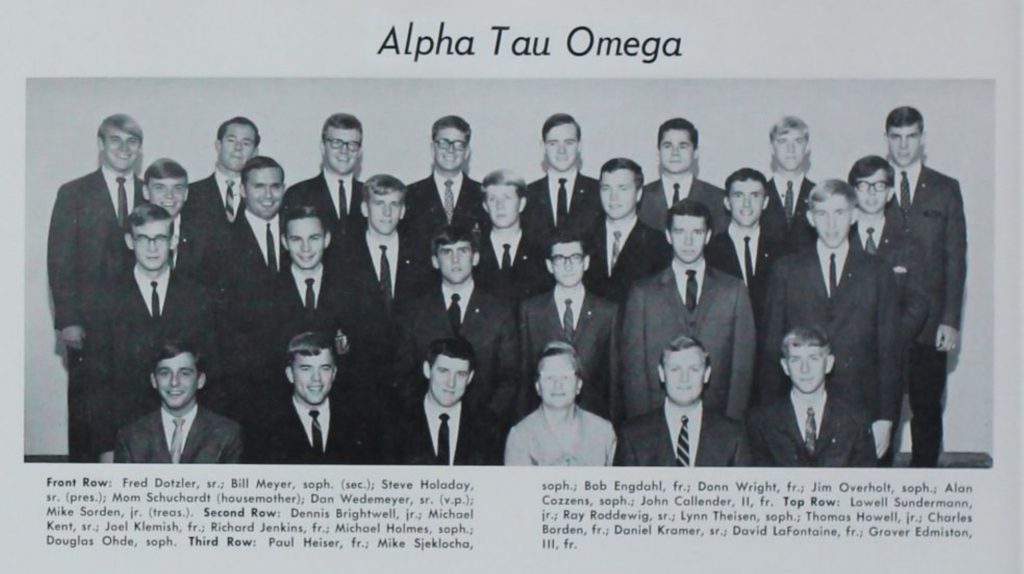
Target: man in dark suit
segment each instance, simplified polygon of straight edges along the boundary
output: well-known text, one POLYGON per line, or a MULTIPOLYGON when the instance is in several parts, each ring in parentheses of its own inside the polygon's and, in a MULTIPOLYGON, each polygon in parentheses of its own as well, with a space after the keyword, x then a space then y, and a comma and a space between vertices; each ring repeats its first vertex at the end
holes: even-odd
POLYGON ((762 336, 762 363, 758 377, 761 403, 769 403, 785 395, 787 387, 784 373, 772 356, 771 349, 779 349, 786 333, 798 326, 814 327, 826 333, 832 341, 831 351, 836 358, 828 389, 831 396, 867 412, 872 422, 872 430, 879 457, 888 449, 894 421, 898 420, 901 392, 899 372, 898 299, 893 271, 883 260, 850 247, 849 234, 856 203, 855 191, 843 180, 826 180, 815 187, 810 196, 808 216, 818 235, 816 247, 781 258, 775 265, 769 278, 762 336))
POLYGON ((544 145, 544 156, 545 176, 529 184, 526 191, 527 202, 522 214, 522 226, 526 233, 540 242, 546 241, 557 228, 571 227, 575 232, 588 234, 601 218, 602 213, 597 180, 579 173, 581 142, 581 128, 577 121, 569 114, 557 113, 546 119, 542 127, 542 141, 544 145))
MULTIPOLYGON (((587 292, 581 280, 590 262, 580 235, 569 227, 554 232, 545 262, 547 270, 554 278, 556 284, 553 290, 525 301, 520 308, 519 321, 523 381, 537 381, 536 369, 543 350, 550 341, 563 341, 573 346, 582 372, 583 385, 577 400, 578 405, 590 412, 615 422, 621 411, 619 392, 619 313, 616 305, 587 292)), ((522 387, 519 415, 534 411, 540 400, 529 385, 522 387)))
POLYGON ((834 395, 830 381, 826 384, 826 377, 832 370, 837 358, 831 353, 827 336, 817 328, 795 327, 782 340, 781 367, 791 382, 791 389, 787 396, 779 398, 752 411, 747 426, 754 466, 821 467, 872 467, 876 465, 875 450, 870 417, 865 410, 834 395))
POLYGON ((58 340, 66 352, 65 362, 68 372, 68 439, 70 460, 80 462, 94 460, 97 453, 90 451, 88 389, 95 378, 92 374, 96 360, 89 338, 102 319, 102 300, 111 282, 135 263, 130 252, 124 247, 123 236, 132 207, 143 202, 143 182, 133 176, 140 158, 143 138, 142 129, 134 119, 124 114, 117 114, 104 119, 97 132, 100 168, 96 171, 60 186, 51 216, 47 253, 47 268, 58 340))
POLYGON ((322 156, 321 172, 313 177, 295 184, 288 189, 283 206, 306 205, 314 206, 330 224, 328 229, 336 239, 336 248, 341 246, 337 242, 350 231, 360 235, 365 224, 365 217, 361 211, 363 183, 355 179, 362 157, 363 128, 359 119, 352 115, 344 113, 336 113, 328 117, 322 127, 320 148, 322 156))
POLYGON ((626 306, 623 328, 624 400, 627 417, 635 417, 646 413, 662 404, 663 398, 658 370, 664 348, 680 334, 701 340, 711 360, 710 382, 702 397, 703 409, 743 421, 751 392, 756 340, 754 321, 747 292, 740 280, 711 268, 704 258, 704 249, 710 238, 711 215, 707 207, 693 199, 684 199, 670 209, 667 229, 674 255, 671 264, 659 273, 638 283, 631 291, 626 306))
POLYGON ((517 311, 521 302, 550 288, 552 283, 544 268, 544 250, 535 236, 528 235, 520 226, 520 215, 527 203, 525 180, 509 170, 496 170, 485 177, 482 184, 484 196, 484 208, 489 217, 490 231, 480 235, 480 261, 474 272, 474 276, 480 287, 500 297, 510 303, 517 311))
POLYGON ((910 349, 909 368, 909 395, 912 413, 911 430, 913 438, 912 467, 936 467, 942 443, 942 397, 945 391, 948 353, 957 349, 960 339, 960 327, 966 271, 966 234, 963 201, 958 181, 923 165, 924 147, 924 120, 920 112, 913 107, 898 107, 885 118, 889 157, 899 181, 899 192, 886 209, 886 217, 892 219, 921 246, 921 285, 929 301, 929 317, 910 349))
POLYGON ((806 218, 808 198, 814 183, 806 178, 810 158, 808 126, 801 118, 793 116, 785 116, 772 126, 769 135, 772 152, 772 162, 773 177, 768 181, 767 190, 768 202, 764 210, 763 225, 768 236, 783 242, 787 250, 794 252, 813 246, 817 236, 806 218))
POLYGON ((729 220, 722 203, 724 196, 723 190, 696 177, 697 161, 699 157, 699 132, 692 123, 682 118, 674 118, 664 122, 658 129, 659 166, 662 177, 643 188, 643 198, 640 204, 639 213, 640 220, 650 227, 657 229, 663 228, 667 212, 678 201, 689 198, 703 203, 711 212, 713 224, 712 232, 717 233, 725 230, 729 220))
POLYGON ((671 249, 660 230, 664 228, 664 215, 659 226, 652 228, 638 219, 637 204, 642 194, 643 172, 639 165, 627 158, 616 158, 606 162, 602 167, 600 177, 600 195, 604 216, 594 230, 589 242, 591 263, 584 276, 584 283, 588 291, 619 305, 623 304, 633 283, 662 269, 671 259, 671 249))
POLYGON ((403 224, 408 232, 422 241, 429 241, 442 226, 449 225, 465 226, 482 230, 487 224, 488 219, 483 207, 482 191, 478 182, 471 179, 465 174, 471 154, 470 142, 471 127, 461 116, 443 116, 434 123, 431 131, 433 159, 433 171, 431 176, 409 185, 406 198, 406 216, 403 224))
POLYGON ((223 122, 218 128, 216 135, 215 148, 217 155, 214 172, 206 178, 192 183, 189 187, 190 199, 185 210, 187 219, 200 218, 219 232, 226 232, 242 208, 240 173, 245 164, 253 157, 257 155, 261 138, 256 124, 246 117, 236 116, 223 122))
POLYGON ((205 386, 206 378, 202 353, 186 342, 171 340, 160 345, 149 377, 152 386, 160 396, 161 408, 118 430, 113 462, 136 463, 198 463, 202 464, 235 463, 240 461, 243 449, 242 432, 238 424, 207 409, 198 407, 198 393, 205 386))
POLYGON ((441 338, 428 343, 421 373, 428 381, 428 387, 420 400, 408 403, 402 416, 397 417, 386 435, 388 460, 393 464, 436 465, 500 465, 503 451, 498 433, 487 412, 463 400, 475 374, 475 353, 472 345, 463 338, 441 338))
POLYGON ((659 361, 658 374, 664 394, 663 407, 627 421, 621 428, 616 455, 616 466, 745 466, 751 462, 745 434, 740 423, 712 411, 703 409, 702 394, 711 377, 711 358, 698 340, 682 335, 673 339, 665 348, 659 361))

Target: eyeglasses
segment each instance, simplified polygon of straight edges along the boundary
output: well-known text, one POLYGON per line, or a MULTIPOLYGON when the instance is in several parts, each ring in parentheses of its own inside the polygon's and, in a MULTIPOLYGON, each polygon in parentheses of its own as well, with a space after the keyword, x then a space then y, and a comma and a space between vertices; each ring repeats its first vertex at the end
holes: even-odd
POLYGON ((581 253, 577 253, 569 256, 559 255, 550 256, 550 260, 553 265, 565 267, 569 262, 574 265, 578 265, 582 263, 585 255, 581 253))
POLYGON ((327 143, 330 148, 335 150, 343 148, 352 153, 360 151, 361 147, 361 141, 347 141, 336 138, 324 138, 324 142, 327 143))
POLYGON ((876 194, 884 194, 889 190, 889 186, 887 182, 883 181, 874 182, 860 181, 856 183, 855 187, 858 192, 867 193, 869 190, 876 194))
POLYGON ((134 235, 134 240, 141 248, 147 248, 153 245, 164 246, 169 245, 172 236, 166 235, 149 236, 140 234, 138 235, 134 235))
POLYGON ((458 140, 450 140, 443 138, 434 140, 435 145, 444 151, 455 151, 460 152, 465 151, 468 145, 466 141, 458 140))

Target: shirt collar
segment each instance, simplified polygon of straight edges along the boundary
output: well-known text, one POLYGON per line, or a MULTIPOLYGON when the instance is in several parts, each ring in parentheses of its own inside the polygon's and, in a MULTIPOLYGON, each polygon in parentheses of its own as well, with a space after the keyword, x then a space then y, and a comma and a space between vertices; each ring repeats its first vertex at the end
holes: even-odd
POLYGON ((697 413, 702 413, 702 400, 698 399, 695 403, 687 406, 678 405, 666 397, 664 403, 664 410, 666 418, 672 420, 679 421, 682 416, 687 416, 692 420, 697 413))
POLYGON ((838 248, 832 249, 825 246, 823 242, 819 240, 816 243, 816 250, 820 260, 827 262, 830 258, 831 254, 835 253, 837 260, 844 262, 849 250, 849 237, 838 248))
POLYGON ((461 170, 455 177, 449 178, 445 177, 434 170, 433 177, 436 185, 439 192, 444 193, 445 187, 445 182, 449 179, 453 180, 452 191, 457 195, 461 189, 464 176, 461 170))
POLYGON ((514 247, 519 245, 522 235, 522 230, 520 226, 515 228, 503 229, 493 228, 491 231, 491 236, 492 244, 497 248, 506 242, 514 247))
POLYGON ((270 220, 265 220, 259 217, 247 209, 244 209, 245 216, 253 230, 257 232, 263 232, 267 223, 271 224, 272 233, 277 237, 278 228, 279 214, 277 214, 270 220))
POLYGON ((733 222, 730 222, 728 229, 729 236, 736 242, 742 244, 745 237, 750 237, 752 242, 756 241, 759 237, 760 231, 759 223, 755 224, 751 229, 745 229, 741 228, 733 222))
POLYGON ((474 288, 474 281, 471 277, 469 280, 453 288, 449 288, 449 286, 442 282, 442 290, 445 306, 447 307, 453 293, 460 295, 460 304, 463 308, 463 313, 465 313, 466 306, 472 295, 474 288))
POLYGON ((624 237, 629 235, 635 226, 638 220, 637 214, 635 213, 627 218, 616 221, 613 221, 606 218, 606 227, 609 234, 611 234, 615 231, 620 231, 624 237))
POLYGON ((678 277, 684 277, 687 270, 693 270, 697 271, 697 279, 700 280, 704 275, 706 267, 706 261, 705 257, 701 257, 698 261, 692 264, 685 264, 677 258, 673 258, 672 263, 672 268, 678 277))
MULTIPOLYGON (((107 184, 108 188, 116 192, 118 185, 116 180, 119 176, 125 178, 125 182, 126 190, 134 190, 134 183, 135 179, 133 173, 125 174, 118 173, 104 165, 101 169, 102 174, 107 184)), ((133 200, 129 197, 129 204, 133 200)))
POLYGON ((324 268, 322 261, 314 270, 305 270, 300 268, 294 263, 292 263, 291 268, 292 273, 298 283, 300 282, 304 284, 304 280, 308 278, 313 278, 318 285, 321 282, 324 268))
POLYGON ((580 303, 581 304, 586 295, 586 291, 581 281, 575 288, 568 289, 556 284, 553 293, 554 301, 559 305, 563 305, 566 299, 572 299, 574 304, 580 303))
POLYGON ((312 407, 300 402, 293 393, 293 405, 300 416, 304 416, 306 418, 312 418, 309 411, 318 410, 318 420, 322 421, 326 418, 329 419, 330 415, 330 400, 325 400, 322 404, 312 407))

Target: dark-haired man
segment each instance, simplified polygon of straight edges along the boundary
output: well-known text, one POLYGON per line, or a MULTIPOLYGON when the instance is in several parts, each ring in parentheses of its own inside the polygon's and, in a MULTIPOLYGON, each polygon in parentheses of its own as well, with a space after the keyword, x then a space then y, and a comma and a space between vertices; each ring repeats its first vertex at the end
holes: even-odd
POLYGON ((234 222, 242 208, 240 172, 247 162, 253 157, 257 155, 261 138, 256 124, 251 120, 243 116, 236 116, 221 123, 216 133, 215 148, 217 155, 214 172, 207 178, 194 182, 189 186, 190 200, 187 204, 186 217, 190 219, 197 216, 219 231, 228 231, 230 223, 234 222))

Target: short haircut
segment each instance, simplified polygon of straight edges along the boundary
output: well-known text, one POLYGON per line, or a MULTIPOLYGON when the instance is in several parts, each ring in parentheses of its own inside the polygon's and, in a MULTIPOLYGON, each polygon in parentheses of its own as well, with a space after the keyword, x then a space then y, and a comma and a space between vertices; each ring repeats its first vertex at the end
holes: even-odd
POLYGON ((141 126, 130 115, 119 113, 106 117, 101 123, 96 134, 100 139, 105 139, 105 132, 109 129, 117 129, 136 137, 142 142, 143 138, 143 132, 141 126))
POLYGON ((540 378, 540 365, 544 359, 553 357, 564 356, 569 358, 573 368, 573 370, 577 377, 582 378, 583 374, 582 366, 578 354, 573 346, 567 342, 554 340, 549 342, 544 346, 538 359, 537 368, 538 372, 536 377, 540 378))
POLYGON ((128 218, 129 225, 133 228, 141 226, 151 222, 168 221, 173 221, 172 215, 162 207, 151 203, 145 202, 135 206, 128 218))
POLYGON ((849 173, 847 181, 850 185, 855 187, 858 181, 870 177, 879 171, 885 172, 885 182, 891 188, 895 183, 894 169, 886 159, 876 155, 870 155, 858 159, 853 165, 849 173))
POLYGON ((482 181, 481 187, 484 192, 484 199, 486 203, 486 191, 488 187, 495 185, 510 185, 514 187, 518 197, 522 198, 526 196, 526 183, 524 179, 512 170, 508 169, 498 169, 489 173, 482 181))
POLYGON ((449 128, 453 128, 458 130, 464 134, 466 139, 467 145, 470 141, 471 135, 471 129, 469 123, 461 117, 456 115, 449 115, 440 118, 433 123, 431 131, 431 139, 436 141, 438 132, 444 129, 449 128))
POLYGON ((431 255, 436 256, 440 248, 444 246, 453 245, 460 242, 468 242, 475 254, 479 251, 479 243, 477 234, 470 227, 463 225, 445 225, 437 230, 433 236, 430 243, 431 251, 431 255))
POLYGON ((361 121, 353 115, 345 113, 336 113, 329 116, 323 124, 321 137, 326 139, 328 130, 332 128, 336 129, 355 130, 359 132, 362 137, 363 129, 361 121))
POLYGON ((693 348, 698 349, 703 356, 706 368, 711 365, 711 359, 709 354, 703 344, 696 338, 684 335, 680 335, 670 341, 663 351, 661 355, 659 363, 663 366, 666 358, 668 354, 687 350, 693 348))
POLYGON ((697 128, 689 121, 683 118, 676 118, 668 119, 659 126, 658 135, 657 146, 660 146, 665 133, 672 130, 686 131, 689 135, 690 141, 695 149, 699 146, 698 142, 699 134, 697 128))
POLYGON ((435 363, 437 358, 442 355, 450 358, 468 361, 470 370, 474 370, 476 358, 472 344, 464 338, 460 337, 447 337, 432 340, 428 345, 426 361, 432 367, 435 363))
POLYGON ((312 357, 320 354, 323 350, 327 350, 336 364, 337 361, 334 351, 334 339, 330 334, 322 332, 303 332, 291 338, 288 344, 286 352, 288 365, 292 365, 298 356, 312 357))
POLYGON ((167 158, 159 158, 151 163, 144 173, 144 183, 148 184, 151 180, 158 179, 185 179, 187 184, 188 178, 188 174, 184 167, 175 160, 167 158))
POLYGON ((644 176, 641 166, 631 159, 619 157, 608 160, 602 165, 599 176, 621 170, 630 170, 634 175, 634 179, 637 189, 643 188, 644 176))
POLYGON ((676 203, 668 210, 666 218, 666 230, 671 231, 674 218, 678 216, 691 216, 703 218, 708 233, 712 232, 712 217, 710 209, 700 201, 690 198, 686 198, 676 203))
POLYGON ((553 248, 558 244, 579 243, 585 256, 588 252, 588 245, 582 233, 574 229, 567 227, 561 227, 556 229, 550 237, 546 254, 547 258, 550 258, 553 252, 553 248))
POLYGON ((236 116, 221 123, 217 131, 217 141, 223 140, 229 126, 232 125, 241 125, 249 127, 254 131, 254 146, 258 147, 260 143, 261 139, 258 128, 254 122, 248 118, 243 116, 236 116))
POLYGON ((283 167, 275 160, 267 156, 254 156, 247 161, 243 167, 240 174, 241 182, 243 186, 247 183, 249 174, 254 170, 270 168, 275 168, 279 170, 283 182, 285 174, 283 167))
POLYGON ((387 195, 393 193, 397 193, 401 195, 404 201, 407 188, 403 182, 397 178, 388 174, 379 174, 369 177, 363 184, 363 202, 368 203, 371 195, 387 195))
POLYGON ((546 141, 548 133, 554 128, 563 125, 573 125, 576 130, 576 136, 577 140, 581 139, 581 128, 579 124, 571 115, 564 113, 555 113, 546 119, 542 127, 542 141, 546 141))
POLYGON ((724 188, 726 195, 731 192, 731 186, 737 182, 756 181, 760 183, 766 192, 768 188, 768 181, 764 174, 757 170, 749 167, 744 167, 735 171, 726 178, 724 188))
POLYGON ((856 205, 856 194, 853 188, 847 183, 838 179, 827 179, 814 186, 809 195, 808 200, 809 204, 815 204, 823 202, 836 195, 839 195, 847 199, 851 205, 856 205))
POLYGON ((160 362, 166 360, 171 359, 181 354, 187 353, 192 355, 195 361, 196 367, 199 373, 205 373, 205 358, 195 345, 188 341, 181 339, 170 339, 161 342, 154 347, 151 363, 151 371, 154 375, 160 362))
POLYGON ((924 120, 922 114, 917 109, 910 106, 902 106, 894 109, 887 115, 885 123, 885 129, 887 133, 890 128, 899 127, 909 127, 915 125, 919 125, 922 133, 924 130, 924 120))
POLYGON ((283 210, 281 216, 281 229, 286 237, 288 232, 288 225, 293 221, 302 219, 313 218, 319 220, 322 228, 325 233, 329 233, 330 230, 323 214, 315 205, 292 205, 283 210))
POLYGON ((809 141, 809 129, 807 124, 801 118, 794 116, 784 116, 771 127, 769 134, 769 139, 772 143, 778 136, 791 131, 797 130, 802 131, 809 141))
POLYGON ((794 347, 821 347, 831 354, 829 338, 826 333, 822 330, 816 327, 804 326, 797 326, 790 330, 783 338, 780 349, 780 353, 783 358, 788 357, 789 350, 794 347))

